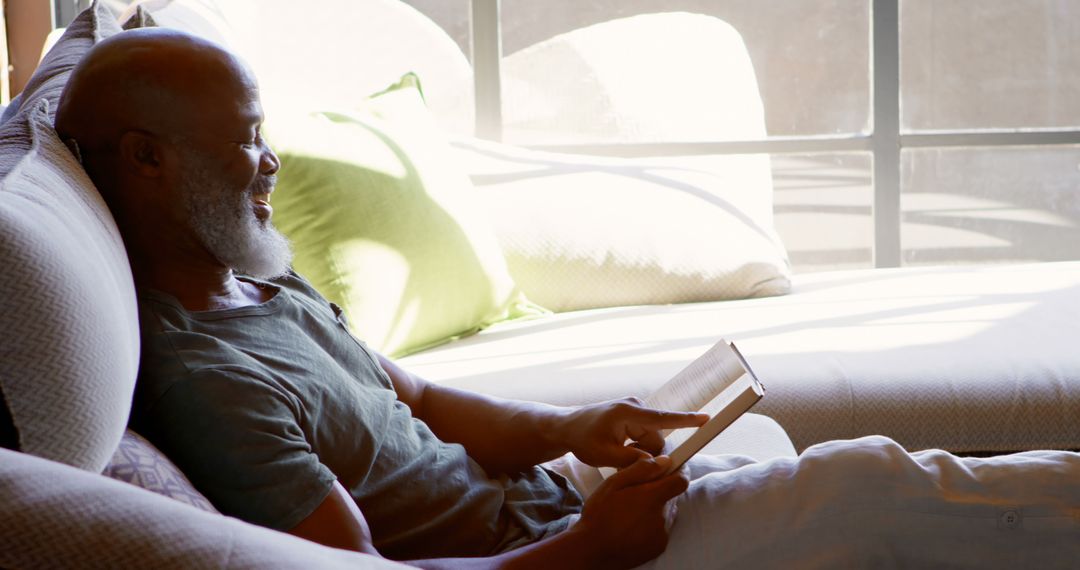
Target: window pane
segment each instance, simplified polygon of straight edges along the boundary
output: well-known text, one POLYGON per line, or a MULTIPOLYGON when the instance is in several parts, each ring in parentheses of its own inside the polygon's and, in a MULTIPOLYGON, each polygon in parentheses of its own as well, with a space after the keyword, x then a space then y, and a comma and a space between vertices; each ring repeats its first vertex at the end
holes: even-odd
POLYGON ((1046 261, 1080 259, 1080 146, 1059 147, 1025 147, 904 150, 902 154, 902 243, 905 264, 915 264, 1046 261))
POLYGON ((772 161, 775 225, 790 255, 795 273, 827 270, 872 267, 873 224, 872 215, 872 162, 869 152, 831 154, 773 155, 772 161))
POLYGON ((1080 126, 1080 19, 1080 2, 1062 0, 901 0, 901 71, 902 129, 907 132, 926 130, 965 129, 1059 128, 1080 126))
POLYGON ((571 0, 502 0, 504 139, 517 143, 641 142, 758 139, 768 135, 779 136, 859 133, 868 130, 870 102, 869 57, 869 1, 863 0, 598 0, 590 3, 571 0))

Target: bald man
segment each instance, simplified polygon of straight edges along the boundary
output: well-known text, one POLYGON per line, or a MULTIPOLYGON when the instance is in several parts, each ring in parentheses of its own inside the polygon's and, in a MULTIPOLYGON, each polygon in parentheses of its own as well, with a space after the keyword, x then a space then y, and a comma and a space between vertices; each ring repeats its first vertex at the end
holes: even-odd
POLYGON ((690 468, 667 476, 660 429, 699 425, 705 417, 647 409, 631 398, 572 409, 501 400, 431 384, 403 370, 350 335, 339 310, 288 269, 290 247, 272 226, 270 200, 279 161, 260 135, 262 112, 255 80, 245 65, 217 46, 177 32, 146 28, 120 34, 95 46, 74 71, 58 106, 56 129, 77 155, 111 208, 126 244, 139 294, 143 351, 132 422, 168 454, 222 512, 329 545, 398 559, 433 568, 624 568, 650 561, 654 568, 940 566, 997 567, 1002 566, 1069 567, 1080 559, 1080 455, 1063 452, 1036 452, 986 459, 960 458, 936 451, 910 454, 881 436, 814 446, 797 458, 758 464, 741 457, 701 458, 690 468), (587 465, 622 467, 585 500, 562 476, 541 465, 570 451, 587 465), (674 497, 679 497, 678 517, 671 527, 674 497))
POLYGON ((701 424, 704 416, 648 410, 632 399, 573 409, 494 399, 429 384, 358 342, 348 333, 339 311, 289 270, 290 248, 271 223, 270 198, 279 161, 260 134, 263 114, 254 77, 246 66, 220 47, 178 32, 150 28, 122 33, 93 47, 73 73, 58 107, 56 129, 74 149, 111 209, 125 241, 140 298, 143 351, 132 423, 172 458, 222 512, 329 545, 399 558, 502 555, 494 560, 470 562, 481 566, 565 556, 567 567, 596 567, 597 560, 624 567, 658 555, 666 539, 667 504, 688 486, 683 472, 661 477, 667 459, 651 457, 661 446, 659 430, 701 424), (570 452, 595 465, 630 466, 595 495, 583 520, 564 533, 581 511, 582 499, 563 477, 537 465, 570 452), (641 448, 623 446, 629 437, 641 448))

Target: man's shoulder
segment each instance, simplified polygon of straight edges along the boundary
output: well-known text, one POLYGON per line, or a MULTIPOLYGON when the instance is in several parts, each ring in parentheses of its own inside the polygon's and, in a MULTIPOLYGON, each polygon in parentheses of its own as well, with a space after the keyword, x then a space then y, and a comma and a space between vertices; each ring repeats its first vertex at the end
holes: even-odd
POLYGON ((175 361, 180 364, 209 359, 208 362, 229 362, 236 353, 236 349, 220 331, 227 330, 231 322, 209 321, 185 310, 172 300, 151 293, 140 294, 138 306, 141 338, 141 357, 144 364, 162 361, 175 361))
POLYGON ((257 319, 246 319, 236 314, 218 314, 212 311, 190 312, 183 308, 175 298, 153 291, 139 291, 138 304, 141 339, 140 363, 137 385, 137 391, 144 403, 155 401, 175 384, 195 377, 218 376, 225 378, 237 376, 259 377, 257 361, 248 349, 249 339, 258 335, 260 328, 271 327, 268 323, 261 326, 257 319))

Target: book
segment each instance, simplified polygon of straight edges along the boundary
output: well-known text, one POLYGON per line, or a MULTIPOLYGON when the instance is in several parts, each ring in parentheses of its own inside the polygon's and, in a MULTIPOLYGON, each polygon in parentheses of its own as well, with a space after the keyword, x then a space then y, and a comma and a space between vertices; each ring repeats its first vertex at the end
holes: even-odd
POLYGON ((672 461, 669 472, 675 471, 746 412, 764 396, 765 389, 735 345, 722 339, 703 355, 691 363, 645 400, 645 405, 657 409, 692 412, 699 411, 709 414, 710 418, 705 424, 697 428, 688 428, 666 431, 665 449, 671 450, 668 454, 672 461))
MULTIPOLYGON (((646 406, 656 409, 707 413, 711 418, 701 427, 665 430, 665 450, 672 461, 668 474, 678 469, 763 397, 765 389, 735 345, 722 339, 705 353, 690 364, 643 401, 646 406)), ((615 471, 605 467, 601 472, 605 478, 615 471)))

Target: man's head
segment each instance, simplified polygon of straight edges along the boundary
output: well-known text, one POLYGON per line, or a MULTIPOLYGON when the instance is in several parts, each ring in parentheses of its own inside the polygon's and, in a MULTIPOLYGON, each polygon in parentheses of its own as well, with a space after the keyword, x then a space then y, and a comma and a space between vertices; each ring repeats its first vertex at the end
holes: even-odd
POLYGON ((112 209, 130 250, 143 253, 133 256, 133 264, 152 257, 153 263, 216 264, 264 278, 284 273, 291 258, 287 241, 271 225, 269 202, 279 161, 261 137, 262 110, 254 77, 242 62, 219 46, 183 33, 155 27, 123 32, 94 46, 76 67, 62 95, 57 112, 56 127, 62 139, 76 143, 86 169, 112 209))

